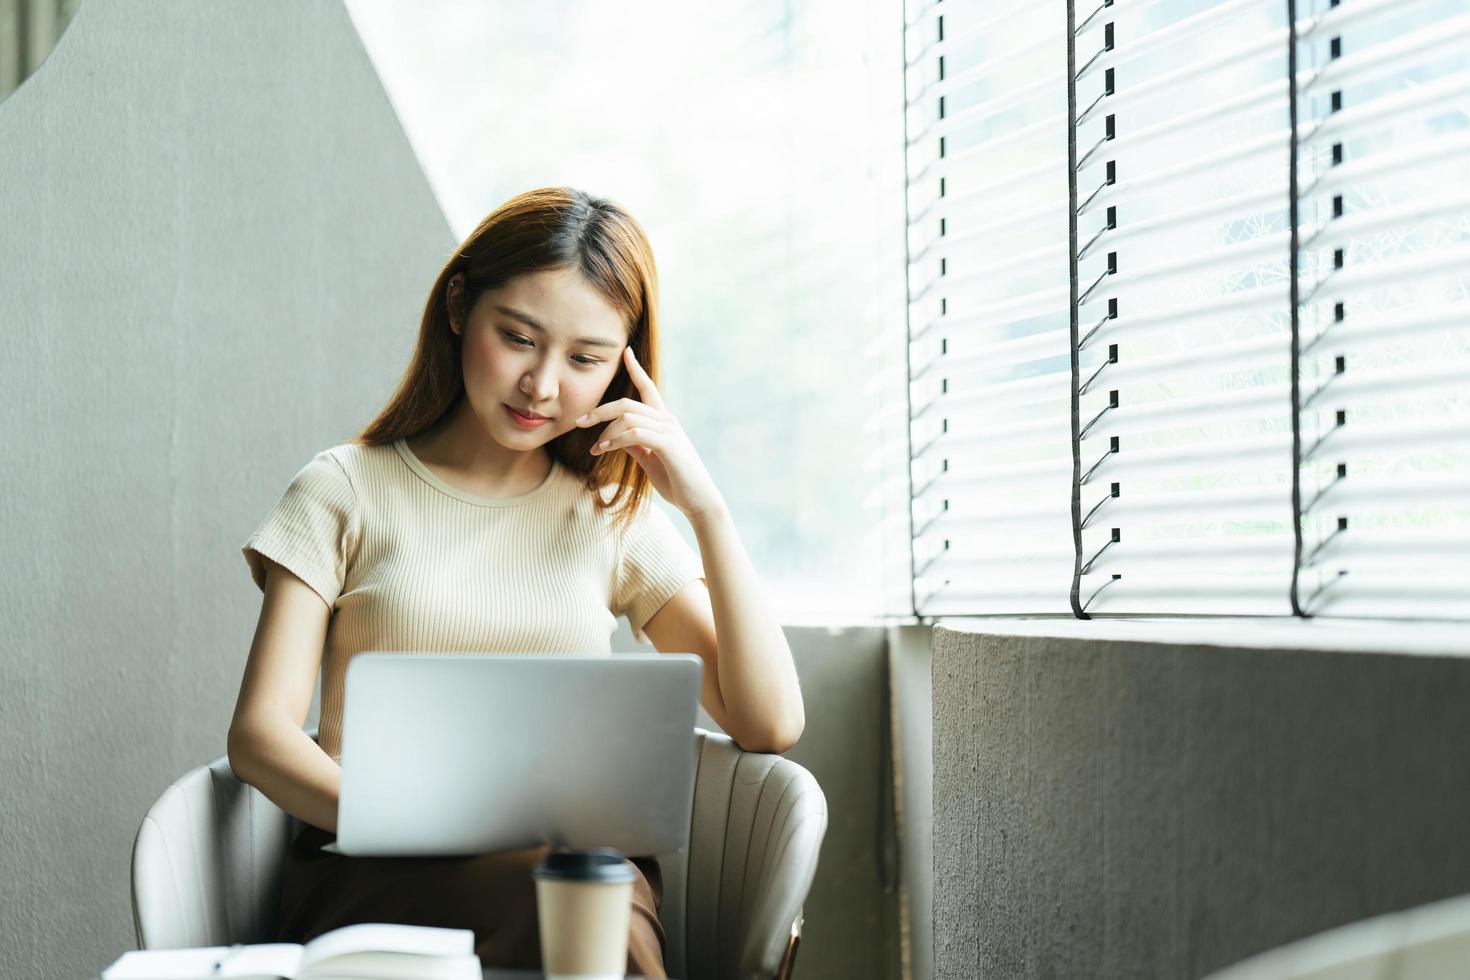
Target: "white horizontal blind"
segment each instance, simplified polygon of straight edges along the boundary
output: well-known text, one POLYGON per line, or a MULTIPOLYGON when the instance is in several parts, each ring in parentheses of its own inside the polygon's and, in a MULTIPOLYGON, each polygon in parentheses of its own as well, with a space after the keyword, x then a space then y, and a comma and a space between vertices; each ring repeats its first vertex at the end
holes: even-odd
POLYGON ((1227 1, 1204 6, 1175 2, 1106 5, 1076 32, 1079 325, 1079 433, 1082 529, 1078 608, 1090 613, 1288 613, 1294 537, 1291 504, 1289 254, 1287 156, 1289 132, 1285 3, 1227 1))
POLYGON ((1397 0, 1392 4, 1318 0, 1314 28, 1298 50, 1316 68, 1304 85, 1301 153, 1303 214, 1316 218, 1302 228, 1302 443, 1303 559, 1298 584, 1299 603, 1307 614, 1470 617, 1470 4, 1462 0, 1397 0))
POLYGON ((934 615, 1036 612, 1290 614, 1294 589, 1303 613, 1470 616, 1466 401, 1467 135, 1465 125, 1468 0, 1307 0, 1297 10, 1299 309, 1302 471, 1293 467, 1289 6, 1276 0, 1121 0, 1074 7, 1076 241, 1068 242, 1066 4, 989 6, 950 0, 910 12, 909 198, 915 541, 919 613, 934 615), (1072 385, 1077 393, 1077 539, 1073 537, 1072 385), (1297 570, 1293 478, 1302 499, 1302 567, 1297 570), (1075 380, 1069 360, 1073 328, 1079 341, 1075 380), (1076 249, 1076 310, 1067 281, 1076 249))
POLYGON ((912 6, 906 33, 910 313, 911 426, 916 611, 923 616, 1066 610, 1071 567, 1067 347, 1066 245, 1066 122, 1065 7, 1015 0, 988 4, 947 2, 912 6))

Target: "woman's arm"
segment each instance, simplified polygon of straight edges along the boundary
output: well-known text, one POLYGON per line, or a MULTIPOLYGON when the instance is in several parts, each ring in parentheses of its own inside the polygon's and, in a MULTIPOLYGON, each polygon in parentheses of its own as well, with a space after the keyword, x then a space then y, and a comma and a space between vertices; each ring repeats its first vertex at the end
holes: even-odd
POLYGON ((704 703, 714 720, 746 751, 782 753, 793 747, 804 729, 804 705, 792 656, 782 629, 767 604, 765 593, 726 507, 690 516, 700 549, 708 590, 698 580, 678 594, 645 623, 644 631, 659 651, 696 652, 704 662, 704 703))
POLYGON ((331 611, 316 592, 288 570, 266 558, 266 579, 264 599, 228 736, 228 758, 238 779, 255 786, 286 812, 311 825, 336 832, 341 769, 303 730, 320 663, 331 611))
POLYGON ((738 536, 725 502, 677 419, 668 411, 656 386, 630 346, 623 351, 625 365, 643 400, 624 398, 601 405, 576 421, 580 427, 611 421, 591 454, 625 449, 643 469, 657 493, 678 508, 691 523, 699 543, 709 596, 687 588, 644 624, 644 631, 660 651, 697 651, 705 662, 706 686, 712 674, 717 679, 719 698, 705 697, 706 704, 719 704, 725 717, 710 712, 732 738, 747 750, 781 752, 791 748, 804 729, 804 710, 795 668, 785 636, 769 607, 754 568, 738 536), (711 620, 718 638, 709 635, 711 620))

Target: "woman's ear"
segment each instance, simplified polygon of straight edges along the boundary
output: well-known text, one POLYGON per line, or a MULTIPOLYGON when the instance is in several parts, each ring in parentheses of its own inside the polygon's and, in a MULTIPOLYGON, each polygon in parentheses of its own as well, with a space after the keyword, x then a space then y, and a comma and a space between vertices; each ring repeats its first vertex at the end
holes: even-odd
POLYGON ((464 277, 460 274, 455 274, 446 285, 446 308, 451 331, 458 335, 462 332, 464 317, 464 277))

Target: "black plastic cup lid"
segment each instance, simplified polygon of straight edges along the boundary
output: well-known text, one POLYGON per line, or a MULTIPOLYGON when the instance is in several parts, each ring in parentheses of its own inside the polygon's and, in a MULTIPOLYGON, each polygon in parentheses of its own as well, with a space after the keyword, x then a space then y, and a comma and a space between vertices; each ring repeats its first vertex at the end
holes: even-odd
POLYGON ((626 883, 636 880, 636 870, 620 851, 613 848, 601 847, 587 849, 550 851, 533 871, 534 879, 609 883, 626 883))

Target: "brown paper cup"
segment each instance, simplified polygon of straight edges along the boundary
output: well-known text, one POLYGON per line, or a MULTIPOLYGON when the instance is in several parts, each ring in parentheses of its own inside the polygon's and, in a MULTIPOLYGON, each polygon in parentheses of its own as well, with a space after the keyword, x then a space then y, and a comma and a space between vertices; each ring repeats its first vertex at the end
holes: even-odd
POLYGON ((637 872, 620 852, 610 848, 550 851, 533 872, 536 885, 543 970, 548 980, 623 980, 626 971, 633 885, 637 872))

